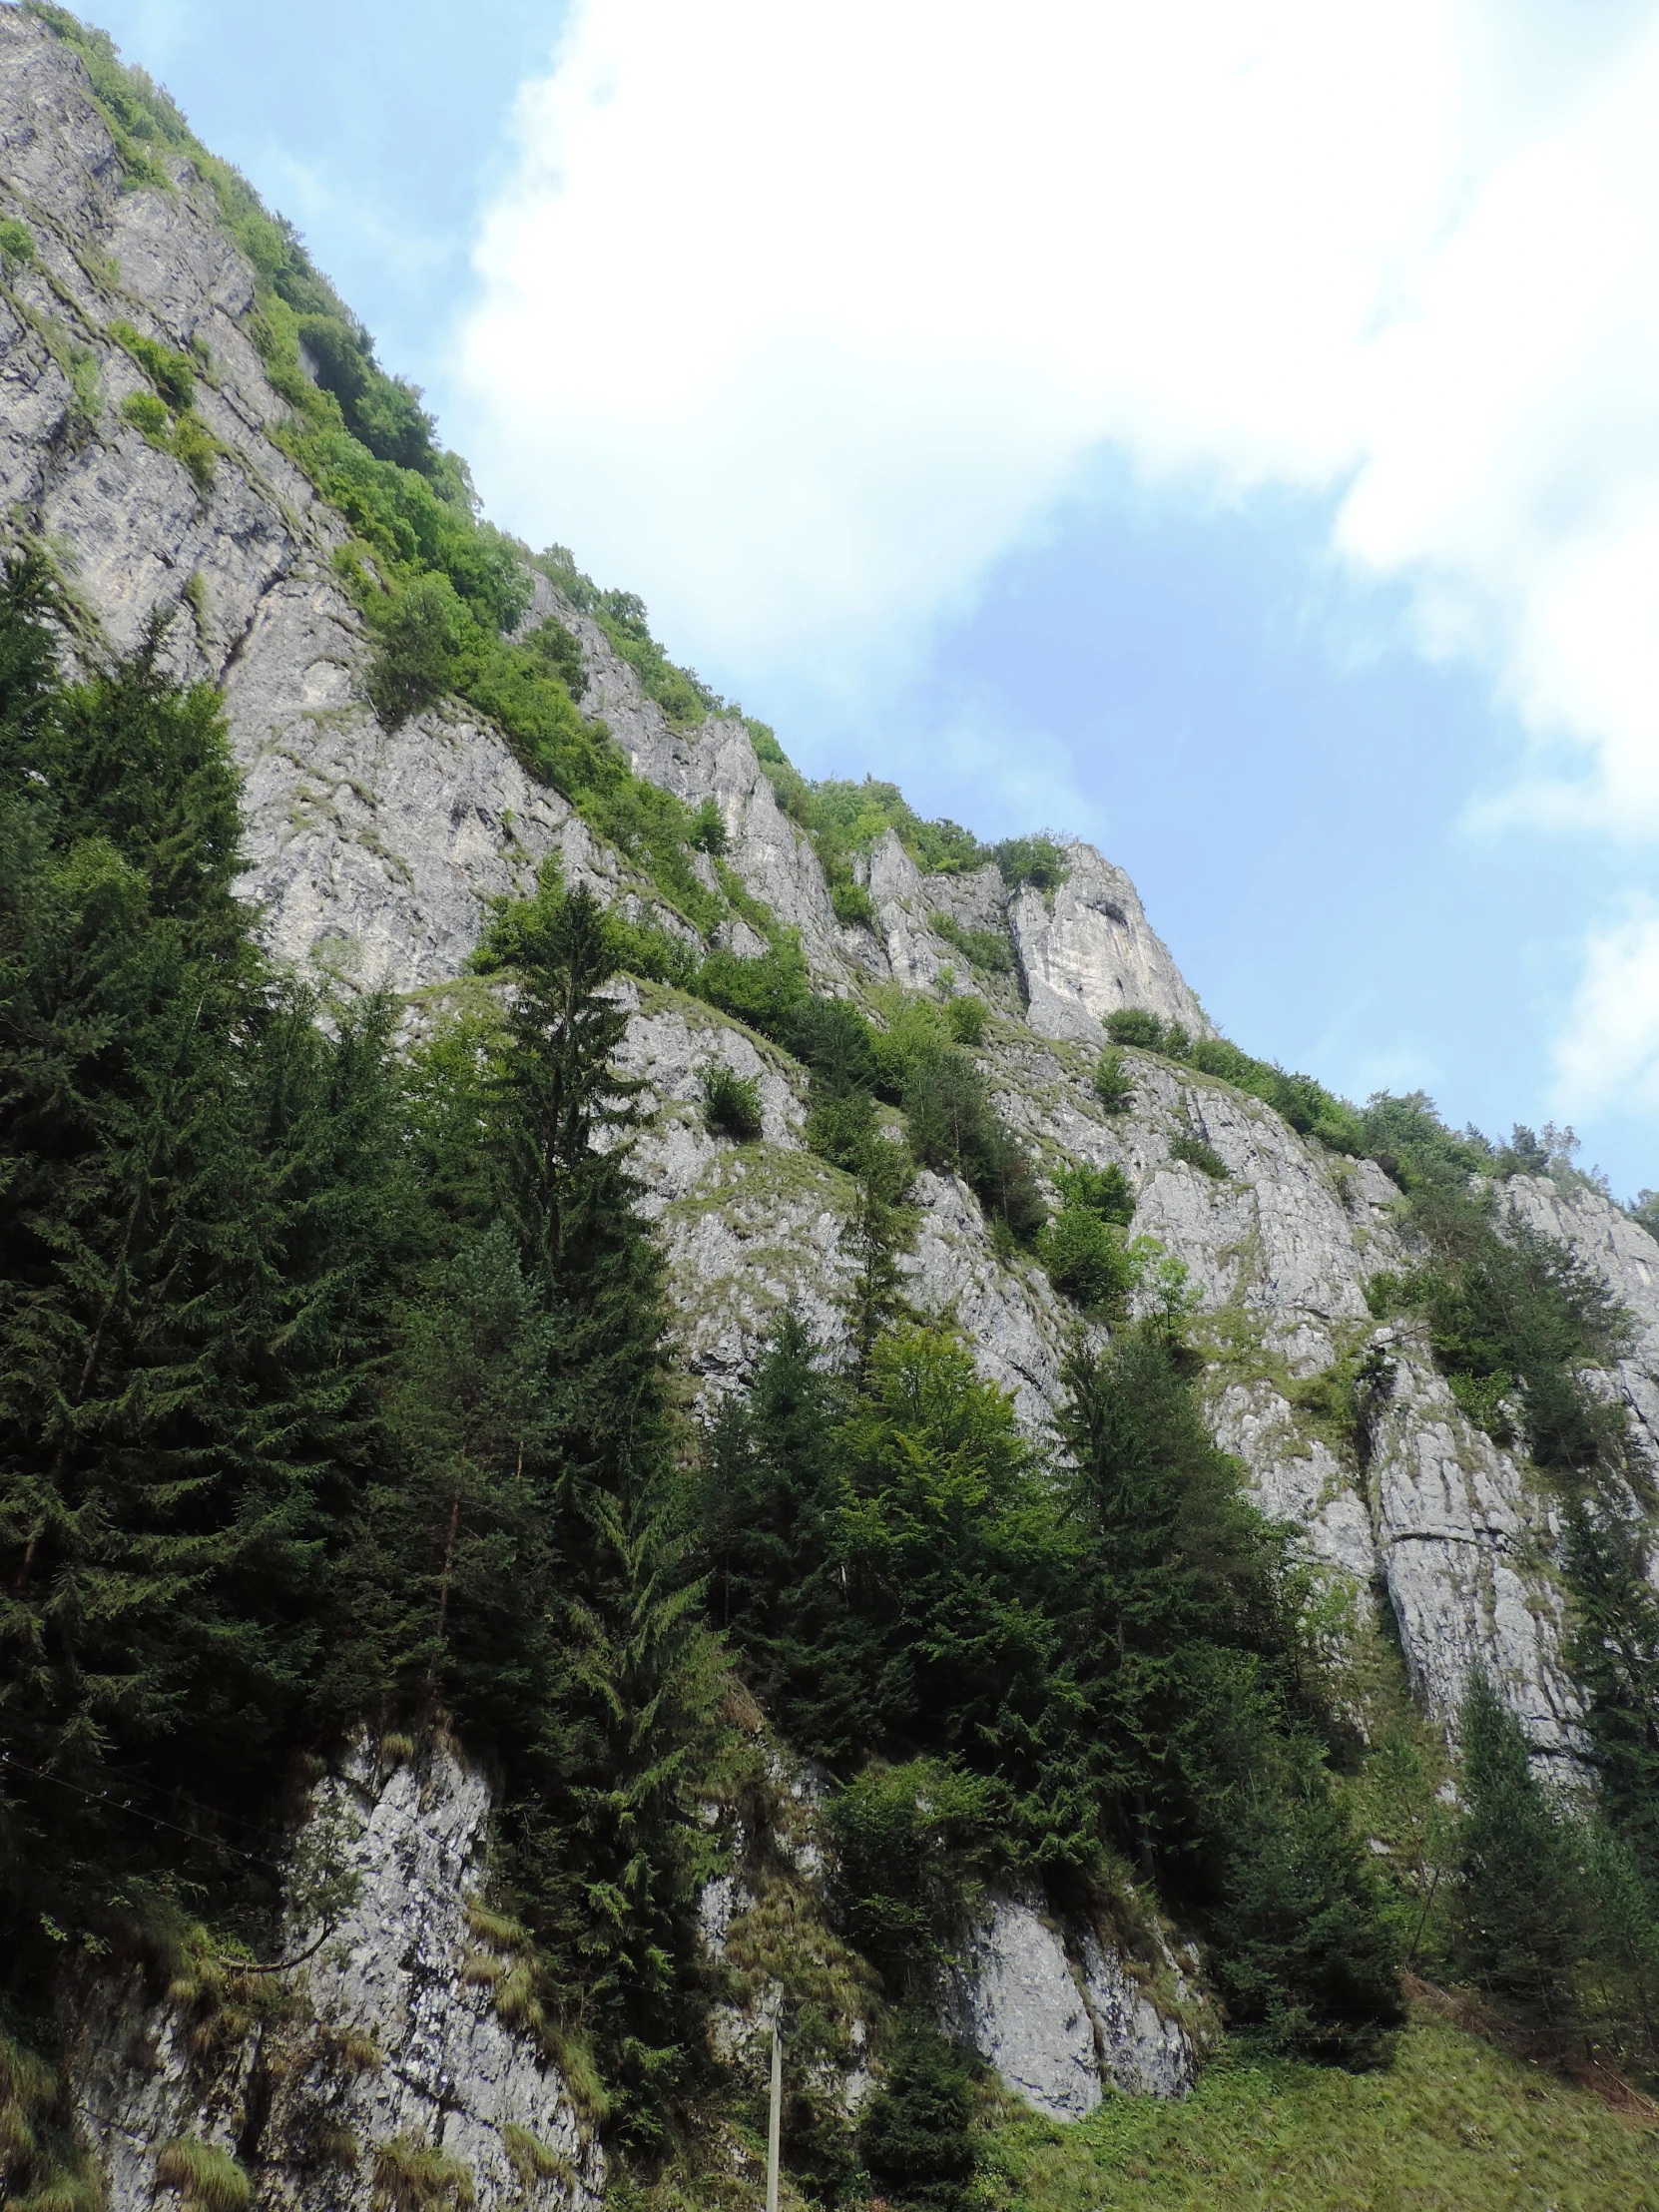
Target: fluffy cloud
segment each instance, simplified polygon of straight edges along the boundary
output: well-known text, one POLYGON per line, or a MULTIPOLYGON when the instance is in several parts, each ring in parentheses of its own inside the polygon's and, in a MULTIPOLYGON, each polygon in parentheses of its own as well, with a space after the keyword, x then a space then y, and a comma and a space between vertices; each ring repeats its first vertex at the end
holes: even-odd
POLYGON ((1031 0, 1017 14, 973 0, 844 0, 834 11, 779 7, 774 0, 586 0, 548 75, 521 95, 518 170, 488 211, 476 253, 482 292, 462 334, 465 435, 493 509, 529 535, 567 536, 597 570, 641 584, 666 630, 725 665, 869 680, 1036 521, 1104 440, 1124 448, 1147 477, 1178 473, 1225 497, 1269 481, 1340 492, 1334 543, 1350 561, 1408 584, 1421 648, 1476 656, 1539 739, 1538 761, 1509 805, 1639 834, 1659 830, 1659 28, 1648 6, 1562 11, 1523 0, 1397 0, 1333 8, 1327 0, 1031 0))
POLYGON ((1607 1111, 1634 1116, 1659 1110, 1659 908, 1642 901, 1620 923, 1591 936, 1582 977, 1568 1024, 1556 1047, 1557 1096, 1563 1112, 1581 1116, 1607 1111))

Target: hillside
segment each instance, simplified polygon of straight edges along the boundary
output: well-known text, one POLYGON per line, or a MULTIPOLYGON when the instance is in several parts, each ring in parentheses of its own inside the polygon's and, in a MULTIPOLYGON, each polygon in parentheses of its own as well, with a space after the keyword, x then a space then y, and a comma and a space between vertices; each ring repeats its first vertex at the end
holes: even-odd
POLYGON ((0 7, 0 465, 7 521, 1 1238, 5 1639, 0 2151, 8 2203, 339 2207, 747 2200, 773 1991, 791 2022, 786 2187, 816 2204, 1641 2204, 1653 2147, 1639 2090, 1604 2098, 1402 2003, 1400 1967, 1471 1984, 1552 2063, 1590 2042, 1607 2083, 1653 2080, 1659 1957, 1659 1244, 1553 1141, 1448 1132, 1423 1098, 1350 1104, 1222 1039, 1115 864, 1079 840, 919 821, 889 785, 807 783, 772 733, 667 660, 638 601, 479 522, 464 469, 300 247, 155 90, 59 9, 0 7))

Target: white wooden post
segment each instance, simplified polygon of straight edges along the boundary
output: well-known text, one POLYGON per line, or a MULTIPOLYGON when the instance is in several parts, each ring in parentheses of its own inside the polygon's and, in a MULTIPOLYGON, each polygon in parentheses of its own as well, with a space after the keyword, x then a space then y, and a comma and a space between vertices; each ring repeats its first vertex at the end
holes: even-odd
POLYGON ((779 1987, 774 1990, 772 2009, 772 2040, 766 2212, 779 2212, 783 2065, 782 2020, 783 1989, 779 1987))

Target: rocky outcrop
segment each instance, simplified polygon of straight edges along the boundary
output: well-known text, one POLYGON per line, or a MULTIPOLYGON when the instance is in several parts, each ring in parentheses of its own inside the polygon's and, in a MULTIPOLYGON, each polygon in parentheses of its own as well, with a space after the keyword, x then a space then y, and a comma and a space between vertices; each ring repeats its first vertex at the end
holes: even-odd
POLYGON ((940 2016, 947 2029, 996 2069, 1009 2089, 1050 2119, 1083 2119, 1112 2091, 1169 2098, 1187 2094, 1196 2078, 1196 2051, 1191 2035, 1173 2011, 1163 2012, 1121 1954, 1092 1929, 1067 1928, 1050 1920, 1030 1896, 1005 1895, 988 1898, 982 1922, 971 1934, 945 1987, 940 2016))
POLYGON ((1064 848, 1070 873, 1051 893, 1025 886, 1012 903, 1012 928, 1025 983, 1031 1026, 1046 1036, 1076 1037, 1099 1045, 1104 1021, 1113 1012, 1135 1006, 1184 1025, 1192 1037, 1213 1034, 1212 1027, 1160 938, 1152 931, 1130 877, 1080 841, 1064 848))
POLYGON ((365 1741, 340 1773, 321 1784, 292 1858, 297 1869, 324 1853, 346 1878, 352 1901, 325 1930, 289 1916, 286 1955, 305 1960, 275 1984, 229 1978, 220 2016, 195 2004, 147 2003, 141 1982, 93 1993, 79 2009, 73 2067, 84 2124, 104 2174, 109 2212, 139 2212, 157 2200, 159 2157, 181 2139, 210 2146, 239 2162, 261 2212, 365 2212, 388 2199, 378 2178, 400 2147, 435 2149, 463 2169, 481 2212, 593 2212, 603 2188, 603 2164, 556 2068, 496 2014, 489 1972, 466 1970, 478 1947, 467 1915, 484 1873, 490 1798, 484 1779, 440 1741, 418 1759, 384 1758, 365 1741))
POLYGON ((1385 1364, 1372 1418, 1370 1452, 1378 1551, 1413 1687, 1430 1710, 1452 1723, 1472 1668, 1490 1674, 1540 1753, 1570 1758, 1579 1706, 1560 1659, 1563 1607, 1549 1564, 1558 1524, 1521 1465, 1460 1414, 1422 1340, 1412 1330, 1380 1330, 1374 1345, 1385 1364))
MULTIPOLYGON (((842 1334, 843 1257, 839 1240, 852 1197, 849 1179, 809 1152, 803 1137, 806 1085, 802 1071, 775 1047, 699 1001, 654 984, 624 986, 636 1011, 619 1062, 647 1087, 640 1100, 649 1120, 635 1150, 635 1167, 668 1252, 680 1358, 703 1388, 719 1391, 747 1381, 782 1308, 793 1305, 825 1348, 837 1346, 842 1334), (717 1060, 758 1085, 763 1113, 762 1139, 740 1144, 709 1132, 702 1110, 706 1072, 717 1060)), ((1004 1262, 973 1194, 955 1178, 923 1173, 916 1182, 917 1226, 913 1249, 901 1258, 912 1303, 922 1312, 952 1318, 974 1348, 986 1377, 1010 1392, 1028 1429, 1042 1431, 1053 1407, 1070 1316, 1037 1267, 1004 1262)))

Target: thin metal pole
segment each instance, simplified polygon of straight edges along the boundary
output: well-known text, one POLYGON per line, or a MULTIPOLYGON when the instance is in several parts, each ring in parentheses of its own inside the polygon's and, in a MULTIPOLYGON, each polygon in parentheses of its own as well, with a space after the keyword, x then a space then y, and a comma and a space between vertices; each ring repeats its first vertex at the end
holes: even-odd
POLYGON ((766 2212, 779 2212, 783 2062, 782 2030, 782 1990, 775 1995, 772 2011, 772 2045, 766 2212))

